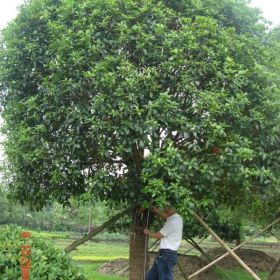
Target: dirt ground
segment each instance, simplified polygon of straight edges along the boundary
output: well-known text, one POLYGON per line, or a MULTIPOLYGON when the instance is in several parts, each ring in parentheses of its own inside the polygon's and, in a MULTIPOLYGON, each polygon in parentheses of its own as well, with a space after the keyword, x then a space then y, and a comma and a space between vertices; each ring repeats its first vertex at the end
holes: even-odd
POLYGON ((280 272, 276 272, 272 277, 271 280, 279 280, 280 278, 280 272))
MULTIPOLYGON (((275 259, 271 256, 268 255, 264 252, 258 250, 248 249, 240 249, 236 251, 236 253, 252 270, 256 272, 260 272, 271 271, 274 266, 276 263, 276 259, 275 259)), ((230 256, 228 257, 227 257, 219 263, 220 266, 231 269, 240 267, 240 266, 236 260, 235 260, 230 256)), ((208 253, 213 257, 211 258, 215 259, 224 254, 225 252, 226 251, 221 248, 216 248, 208 251, 208 253)))
MULTIPOLYGON (((265 271, 269 271, 272 269, 276 262, 274 258, 261 251, 249 249, 243 249, 236 252, 247 265, 257 272, 265 271)), ((178 258, 178 262, 175 268, 175 275, 174 279, 179 280, 184 279, 178 265, 183 269, 183 273, 187 276, 193 273, 201 268, 209 262, 200 257, 196 256, 188 256, 180 255, 178 258)), ((119 259, 105 264, 99 269, 99 272, 109 274, 124 276, 128 276, 129 272, 128 267, 128 260, 119 259)), ((230 269, 241 267, 235 260, 230 257, 227 257, 219 263, 219 266, 230 269)), ((219 280, 215 274, 211 270, 207 270, 207 271, 194 279, 198 280, 219 280)), ((208 251, 212 258, 216 258, 224 254, 225 252, 223 249, 217 248, 208 251)), ((156 254, 150 254, 150 263, 152 264, 156 254)))
MULTIPOLYGON (((107 263, 102 266, 99 270, 100 273, 104 273, 114 275, 124 276, 128 276, 129 272, 128 265, 128 260, 119 259, 118 260, 107 263)), ((199 257, 195 256, 179 256, 178 261, 183 269, 184 267, 184 272, 186 276, 194 272, 200 268, 204 265, 208 264, 199 257)), ((205 273, 199 278, 196 279, 203 280, 217 280, 217 279, 211 270, 205 273)), ((184 279, 179 269, 178 265, 176 265, 174 273, 174 279, 178 280, 182 280, 184 279)), ((154 260, 154 254, 150 256, 150 264, 152 264, 154 260)))

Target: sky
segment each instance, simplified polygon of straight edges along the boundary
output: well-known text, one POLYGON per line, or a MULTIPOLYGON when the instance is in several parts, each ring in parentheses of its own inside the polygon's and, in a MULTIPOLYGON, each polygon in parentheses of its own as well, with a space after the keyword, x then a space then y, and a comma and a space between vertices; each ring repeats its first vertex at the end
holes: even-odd
POLYGON ((278 0, 252 0, 251 6, 259 8, 262 10, 264 17, 273 23, 273 25, 280 25, 280 17, 279 13, 280 9, 280 1, 278 0))
POLYGON ((0 29, 2 29, 7 23, 7 22, 11 20, 16 16, 17 12, 17 8, 19 5, 24 3, 24 0, 0 0, 0 29))
MULTIPOLYGON (((274 25, 280 24, 280 17, 279 13, 280 9, 280 0, 252 0, 251 2, 251 6, 257 7, 261 9, 263 12, 264 17, 271 21, 274 25)), ((17 6, 24 3, 24 0, 0 0, 0 29, 2 29, 7 23, 7 22, 11 20, 16 16, 17 12, 17 6)))

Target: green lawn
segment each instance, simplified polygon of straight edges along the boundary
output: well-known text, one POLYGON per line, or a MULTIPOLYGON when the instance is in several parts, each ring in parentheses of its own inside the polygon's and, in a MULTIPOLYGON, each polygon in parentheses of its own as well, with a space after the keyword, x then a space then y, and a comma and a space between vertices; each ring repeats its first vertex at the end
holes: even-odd
MULTIPOLYGON (((121 258, 124 259, 128 259, 129 249, 127 243, 123 242, 109 242, 105 243, 87 242, 86 244, 80 245, 77 249, 73 251, 69 254, 74 260, 79 261, 86 261, 105 262, 121 258)), ((62 249, 66 247, 71 242, 66 240, 61 240, 55 239, 55 246, 62 249)))
POLYGON ((60 233, 56 232, 42 232, 44 231, 40 232, 36 231, 28 230, 33 236, 38 237, 44 239, 69 239, 69 235, 68 233, 58 232, 60 233))
POLYGON ((88 280, 124 280, 128 279, 128 278, 113 276, 114 275, 109 275, 101 274, 95 271, 103 264, 101 263, 97 263, 79 262, 78 264, 81 266, 85 274, 88 278, 88 280))
MULTIPOLYGON (((119 277, 112 275, 108 275, 102 274, 97 272, 98 268, 104 263, 113 260, 121 258, 128 259, 128 255, 129 251, 128 244, 124 242, 108 242, 104 243, 88 242, 87 243, 79 246, 76 250, 72 251, 69 255, 76 261, 79 266, 81 266, 85 274, 89 280, 120 280, 128 278, 119 277)), ((52 242, 54 242, 55 246, 61 249, 65 248, 68 245, 73 241, 69 240, 61 239, 56 239, 52 242)))
MULTIPOLYGON (((217 268, 215 271, 218 276, 220 276, 221 279, 226 280, 252 280, 253 278, 248 273, 243 270, 238 269, 234 270, 225 269, 221 269, 217 270, 217 268), (230 277, 227 276, 229 275, 230 277)), ((268 274, 269 273, 258 273, 258 276, 263 280, 264 280, 267 278, 268 274)))

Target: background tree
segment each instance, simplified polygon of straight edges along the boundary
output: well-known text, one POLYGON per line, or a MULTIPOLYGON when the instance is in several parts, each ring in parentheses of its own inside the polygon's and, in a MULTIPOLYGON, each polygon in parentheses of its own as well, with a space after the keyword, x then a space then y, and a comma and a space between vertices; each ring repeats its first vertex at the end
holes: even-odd
POLYGON ((0 212, 1 210, 0 224, 14 224, 37 230, 60 231, 77 231, 83 234, 87 232, 89 227, 93 228, 101 225, 110 217, 116 213, 112 213, 112 209, 106 206, 105 203, 99 202, 91 203, 93 202, 83 202, 71 199, 71 206, 66 206, 64 207, 56 202, 51 205, 47 205, 42 208, 41 211, 32 211, 26 206, 21 205, 15 201, 10 201, 8 198, 7 193, 0 188, 0 212), (92 222, 89 224, 89 219, 92 222), (91 220, 90 217, 90 212, 91 214, 91 220))
MULTIPOLYGON (((71 197, 80 195, 86 192, 99 199, 122 204, 146 205, 153 200, 159 207, 169 201, 186 216, 188 207, 194 205, 202 211, 213 208, 217 205, 236 206, 246 204, 248 209, 263 210, 276 205, 273 199, 279 192, 279 93, 277 69, 269 69, 268 59, 273 59, 272 47, 258 12, 248 7, 245 0, 202 1, 196 0, 147 0, 143 1, 91 0, 82 1, 31 0, 2 34, 2 46, 0 54, 0 69, 6 154, 8 158, 8 183, 11 194, 23 203, 29 203, 37 210, 50 201, 56 200, 62 204, 67 204, 71 197)), ((138 227, 146 225, 147 215, 134 210, 132 223, 135 234, 131 240, 130 261, 131 279, 141 279, 144 257, 144 237, 138 227)))

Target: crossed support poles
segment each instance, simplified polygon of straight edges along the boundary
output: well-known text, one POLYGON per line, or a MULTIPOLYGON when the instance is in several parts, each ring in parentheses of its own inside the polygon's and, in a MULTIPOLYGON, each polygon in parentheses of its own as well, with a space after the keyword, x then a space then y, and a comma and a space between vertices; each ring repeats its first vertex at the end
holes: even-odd
POLYGON ((201 217, 191 210, 190 211, 190 212, 195 219, 212 235, 214 239, 222 245, 227 251, 228 252, 196 272, 189 276, 188 275, 188 279, 191 279, 209 268, 223 259, 227 256, 230 255, 248 272, 255 280, 261 280, 238 256, 233 252, 235 251, 242 246, 247 243, 254 238, 260 235, 260 234, 279 222, 280 218, 279 218, 275 221, 269 225, 267 226, 255 235, 246 241, 245 241, 233 249, 232 249, 214 232, 201 217))

